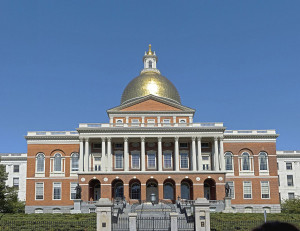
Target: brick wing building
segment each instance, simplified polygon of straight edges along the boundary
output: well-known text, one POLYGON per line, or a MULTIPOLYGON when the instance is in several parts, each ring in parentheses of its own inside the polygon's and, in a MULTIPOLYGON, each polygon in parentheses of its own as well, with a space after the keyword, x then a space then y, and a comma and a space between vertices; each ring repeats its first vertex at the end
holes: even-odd
POLYGON ((78 182, 82 188, 82 200, 86 206, 84 212, 93 211, 93 202, 101 197, 110 199, 119 198, 125 198, 128 202, 143 201, 149 201, 152 193, 156 194, 158 200, 164 199, 174 202, 178 197, 190 200, 200 197, 205 197, 215 204, 224 199, 226 182, 230 184, 233 209, 239 212, 261 212, 265 209, 271 212, 280 212, 279 202, 276 151, 276 140, 278 136, 274 130, 256 130, 238 131, 228 130, 220 123, 194 123, 193 118, 195 110, 181 104, 180 96, 174 85, 156 69, 157 57, 150 47, 143 57, 144 67, 139 76, 135 78, 128 84, 123 93, 120 105, 108 110, 109 123, 98 123, 80 124, 76 131, 56 132, 28 132, 26 137, 28 145, 27 185, 26 212, 70 212, 75 198, 75 188, 78 182))

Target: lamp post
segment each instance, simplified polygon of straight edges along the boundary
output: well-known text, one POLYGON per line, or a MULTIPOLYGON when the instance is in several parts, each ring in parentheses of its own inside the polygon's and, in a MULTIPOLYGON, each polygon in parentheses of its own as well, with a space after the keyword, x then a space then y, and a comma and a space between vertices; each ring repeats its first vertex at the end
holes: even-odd
POLYGON ((156 194, 154 193, 153 192, 150 196, 150 200, 153 206, 154 206, 154 204, 156 201, 156 194))

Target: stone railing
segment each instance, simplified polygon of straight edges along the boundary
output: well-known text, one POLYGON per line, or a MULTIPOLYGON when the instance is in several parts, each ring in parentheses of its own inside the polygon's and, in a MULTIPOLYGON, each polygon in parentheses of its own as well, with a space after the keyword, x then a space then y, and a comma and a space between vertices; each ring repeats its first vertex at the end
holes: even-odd
POLYGON ((276 134, 276 131, 274 130, 227 130, 223 133, 228 134, 239 134, 237 135, 244 134, 276 134))
POLYGON ((76 131, 37 131, 35 132, 29 132, 28 131, 27 136, 78 136, 78 132, 76 131))

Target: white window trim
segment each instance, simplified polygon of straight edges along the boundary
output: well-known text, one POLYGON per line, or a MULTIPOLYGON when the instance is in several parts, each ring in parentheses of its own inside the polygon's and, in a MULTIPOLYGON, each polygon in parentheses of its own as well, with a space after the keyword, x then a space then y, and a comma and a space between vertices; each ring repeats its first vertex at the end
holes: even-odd
POLYGON ((131 125, 132 127, 139 126, 140 126, 140 120, 138 119, 131 119, 131 125))
POLYGON ((287 187, 290 188, 295 186, 294 177, 294 175, 292 174, 287 174, 286 177, 287 187), (288 185, 288 176, 292 176, 292 181, 293 185, 288 185))
POLYGON ((41 152, 39 153, 37 153, 35 159, 35 176, 44 177, 45 175, 45 154, 41 152), (44 170, 39 172, 37 170, 37 157, 40 153, 41 154, 44 156, 44 170))
POLYGON ((140 151, 138 151, 134 150, 136 151, 131 151, 131 169, 134 169, 139 170, 140 169, 141 161, 141 156, 140 151), (137 167, 133 167, 133 157, 132 159, 133 155, 139 155, 139 166, 137 167))
POLYGON ((35 200, 40 201, 44 200, 44 186, 44 182, 35 182, 35 200), (42 184, 43 186, 43 199, 36 199, 37 194, 36 196, 36 190, 37 192, 36 187, 37 183, 42 184))
POLYGON ((63 200, 61 199, 62 197, 62 183, 61 182, 53 182, 52 187, 53 187, 52 194, 52 200, 63 200), (54 184, 58 184, 59 183, 60 185, 60 199, 54 199, 54 184))
POLYGON ((171 126, 171 119, 163 119, 163 120, 162 123, 163 121, 163 126, 171 126))
POLYGON ((50 163, 51 169, 50 176, 64 176, 65 172, 65 157, 61 154, 63 153, 58 152, 54 154, 50 159, 50 163), (60 154, 61 156, 61 171, 54 171, 55 167, 54 165, 55 161, 55 156, 56 154, 60 154))
POLYGON ((154 127, 155 125, 155 119, 147 119, 147 127, 154 127), (152 121, 153 121, 153 122, 152 123, 152 121))
POLYGON ((243 181, 243 199, 248 200, 252 200, 253 198, 252 185, 252 181, 243 181), (244 189, 245 182, 250 182, 251 184, 251 198, 245 198, 244 195, 245 195, 244 191, 245 187, 244 189))
POLYGON ((171 150, 165 150, 163 153, 163 169, 173 169, 173 154, 171 150), (167 168, 165 166, 165 154, 171 154, 171 167, 167 168))
POLYGON ((234 174, 234 156, 232 152, 226 152, 224 153, 225 167, 225 171, 230 174, 234 174), (226 158, 225 158, 227 153, 230 153, 232 158, 232 170, 226 170, 226 158))
POLYGON ((80 157, 79 153, 75 152, 71 154, 70 159, 70 169, 71 173, 75 173, 79 172, 79 164, 80 160, 79 157, 80 157), (79 155, 78 156, 78 170, 77 171, 73 171, 72 167, 73 163, 73 158, 71 157, 75 154, 79 155))
POLYGON ((285 164, 285 170, 290 171, 294 170, 293 169, 293 165, 291 161, 286 161, 285 164), (287 169, 286 163, 287 165, 287 163, 291 163, 292 169, 287 169))
POLYGON ((76 190, 77 182, 70 182, 70 200, 72 200, 77 199, 76 198, 76 194, 75 197, 74 199, 72 199, 72 183, 76 185, 75 188, 75 193, 76 193, 76 190))
POLYGON ((270 185, 269 181, 262 181, 260 182, 261 194, 261 199, 267 200, 271 199, 270 196, 270 185), (268 192, 269 196, 268 198, 263 198, 262 195, 262 182, 268 182, 268 188, 269 194, 268 192))
POLYGON ((189 161, 190 163, 189 152, 186 150, 179 150, 179 159, 180 157, 179 161, 180 165, 180 169, 189 169, 190 167, 189 161), (187 154, 187 159, 188 167, 184 168, 181 166, 181 154, 187 154))
POLYGON ((251 154, 247 152, 243 152, 238 158, 239 158, 239 171, 241 175, 253 175, 254 173, 253 157, 251 154), (249 156, 249 170, 243 170, 243 153, 247 153, 249 156))
POLYGON ((123 170, 124 168, 124 155, 123 151, 115 151, 115 155, 114 158, 115 156, 114 161, 114 169, 118 169, 123 170), (123 159, 122 167, 121 168, 117 168, 117 160, 116 156, 118 155, 122 155, 123 156, 122 161, 123 159))
POLYGON ((210 171, 211 169, 211 155, 207 153, 203 153, 205 154, 202 153, 202 169, 204 171, 210 171), (208 165, 208 169, 203 169, 203 165, 208 165), (207 160, 203 160, 203 157, 208 157, 208 162, 205 161, 207 160))
POLYGON ((230 182, 234 183, 233 184, 234 191, 233 196, 231 199, 235 199, 235 193, 236 191, 235 186, 235 182, 233 181, 228 181, 230 182))
POLYGON ((157 164, 156 161, 157 163, 156 151, 150 150, 148 151, 147 152, 147 169, 156 169, 157 168, 157 164), (148 155, 150 154, 154 155, 155 159, 155 167, 149 167, 149 161, 148 163, 149 160, 148 155))
POLYGON ((115 127, 116 126, 123 127, 124 125, 124 119, 116 119, 115 127))
POLYGON ((268 156, 267 152, 260 152, 258 156, 259 172, 260 175, 269 175, 269 167, 268 156), (260 155, 261 153, 265 153, 266 154, 267 170, 260 170, 260 161, 261 163, 260 159, 260 155))

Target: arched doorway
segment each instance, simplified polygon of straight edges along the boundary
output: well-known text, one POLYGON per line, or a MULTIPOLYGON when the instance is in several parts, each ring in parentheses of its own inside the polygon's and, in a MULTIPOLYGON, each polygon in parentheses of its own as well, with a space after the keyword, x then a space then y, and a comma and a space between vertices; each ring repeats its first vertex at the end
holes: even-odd
POLYGON ((129 183, 130 195, 130 199, 137 200, 141 200, 141 184, 139 180, 131 180, 129 183))
POLYGON ((115 199, 124 199, 124 190, 123 181, 121 180, 114 180, 112 183, 112 198, 115 199))
POLYGON ((101 185, 99 180, 95 179, 94 179, 89 182, 89 200, 92 201, 98 201, 100 199, 101 195, 101 185))
POLYGON ((163 199, 170 200, 172 200, 173 204, 175 201, 175 196, 176 198, 175 189, 175 182, 173 180, 169 179, 167 180, 165 180, 163 186, 163 199))
POLYGON ((158 203, 159 198, 158 197, 158 182, 156 180, 152 179, 150 180, 148 180, 146 184, 146 201, 148 202, 152 201, 150 199, 152 193, 154 193, 156 196, 156 202, 154 203, 158 203))
POLYGON ((216 184, 214 180, 212 179, 206 179, 204 182, 204 197, 208 200, 216 200, 216 184))
POLYGON ((194 199, 193 198, 193 183, 192 181, 188 179, 185 179, 181 181, 181 199, 190 200, 194 199))

